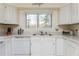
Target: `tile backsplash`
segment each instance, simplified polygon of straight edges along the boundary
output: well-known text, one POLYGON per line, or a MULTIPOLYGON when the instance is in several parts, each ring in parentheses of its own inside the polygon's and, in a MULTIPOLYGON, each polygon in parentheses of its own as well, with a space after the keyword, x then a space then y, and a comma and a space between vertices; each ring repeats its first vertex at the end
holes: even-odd
POLYGON ((72 25, 67 25, 59 26, 61 29, 61 31, 65 30, 72 31, 70 30, 76 31, 77 30, 76 34, 79 36, 79 24, 74 24, 72 25))
MULTIPOLYGON (((49 29, 24 29, 24 33, 22 34, 27 35, 37 33, 39 33, 39 31, 45 31, 43 32, 54 33, 55 31, 56 30, 51 28, 49 29)), ((13 27, 9 25, 10 26, 0 25, 0 36, 5 35, 6 35, 6 32, 8 27, 12 27, 13 29, 13 33, 11 34, 16 35, 18 34, 18 31, 17 31, 19 27, 13 27)), ((59 31, 62 32, 63 30, 67 30, 74 29, 72 30, 78 29, 78 36, 79 34, 79 24, 74 24, 76 25, 63 26, 59 26, 59 31)))
POLYGON ((9 27, 13 28, 13 32, 14 32, 14 28, 16 27, 9 25, 0 25, 0 36, 6 35, 7 29, 9 27))

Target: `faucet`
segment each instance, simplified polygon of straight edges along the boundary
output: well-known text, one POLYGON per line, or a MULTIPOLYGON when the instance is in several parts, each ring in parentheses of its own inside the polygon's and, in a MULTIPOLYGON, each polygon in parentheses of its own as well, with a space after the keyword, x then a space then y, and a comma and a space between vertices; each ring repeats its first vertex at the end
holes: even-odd
POLYGON ((44 35, 43 31, 40 31, 40 35, 44 35))

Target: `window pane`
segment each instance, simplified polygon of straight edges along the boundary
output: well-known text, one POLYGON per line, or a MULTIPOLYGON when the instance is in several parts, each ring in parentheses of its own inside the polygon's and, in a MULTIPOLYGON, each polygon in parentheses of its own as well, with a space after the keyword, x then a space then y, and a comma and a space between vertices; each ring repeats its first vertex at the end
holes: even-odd
POLYGON ((27 14, 27 27, 36 27, 37 25, 37 15, 35 14, 27 14))
POLYGON ((52 25, 51 14, 45 13, 43 13, 39 14, 41 13, 36 13, 32 14, 34 13, 30 13, 25 15, 26 17, 26 26, 27 28, 31 28, 34 27, 32 28, 37 27, 43 28, 47 27, 51 27, 52 25))
POLYGON ((39 17, 39 27, 51 27, 51 14, 40 14, 39 17))

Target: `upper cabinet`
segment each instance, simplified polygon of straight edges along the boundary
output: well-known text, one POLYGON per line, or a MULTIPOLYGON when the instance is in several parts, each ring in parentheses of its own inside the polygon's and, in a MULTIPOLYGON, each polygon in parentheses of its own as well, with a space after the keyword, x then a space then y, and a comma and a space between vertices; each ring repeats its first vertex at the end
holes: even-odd
POLYGON ((3 20, 4 16, 5 11, 4 13, 5 10, 3 5, 1 3, 0 6, 0 23, 3 23, 4 22, 4 18, 3 20))
POLYGON ((79 4, 75 3, 71 3, 73 4, 69 4, 60 8, 60 15, 59 13, 60 16, 59 21, 59 25, 74 24, 79 23, 79 16, 78 18, 79 14, 79 7, 78 9, 79 5, 79 4))
POLYGON ((79 12, 78 8, 78 4, 76 3, 72 4, 71 5, 71 19, 72 23, 71 21, 72 24, 77 23, 79 23, 79 21, 78 18, 79 20, 78 16, 78 12, 79 12))
POLYGON ((71 24, 71 5, 67 5, 61 8, 60 9, 60 15, 59 24, 63 24, 61 25, 66 24, 71 24))
POLYGON ((17 21, 16 16, 17 16, 16 12, 16 8, 12 6, 8 5, 1 4, 0 7, 0 23, 9 24, 17 24, 17 21))

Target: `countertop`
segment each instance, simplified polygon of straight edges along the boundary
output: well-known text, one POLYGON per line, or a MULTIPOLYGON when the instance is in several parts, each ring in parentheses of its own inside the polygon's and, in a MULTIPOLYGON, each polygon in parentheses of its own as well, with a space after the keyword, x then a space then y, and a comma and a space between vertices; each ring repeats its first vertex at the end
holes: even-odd
POLYGON ((72 42, 77 43, 79 44, 79 36, 72 36, 68 35, 56 34, 51 35, 53 36, 45 35, 34 35, 36 36, 30 35, 12 35, 15 36, 27 36, 25 37, 30 36, 32 38, 38 37, 39 38, 61 38, 72 41, 72 42))
POLYGON ((74 36, 64 35, 60 35, 66 40, 68 40, 73 42, 77 44, 79 44, 79 36, 74 36))
POLYGON ((77 44, 79 44, 79 36, 72 36, 59 34, 54 34, 56 35, 53 34, 52 36, 46 35, 34 35, 36 36, 30 35, 17 35, 5 36, 0 36, 0 38, 8 38, 6 39, 14 37, 21 37, 19 36, 24 37, 31 37, 32 38, 37 37, 40 38, 38 37, 45 38, 49 37, 48 38, 50 37, 53 38, 53 37, 58 38, 60 37, 66 40, 69 40, 77 44))

